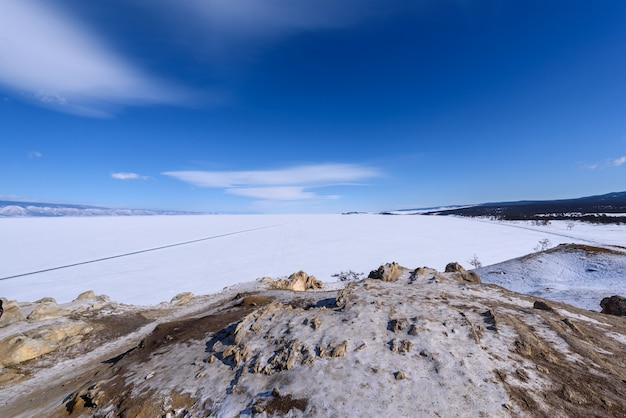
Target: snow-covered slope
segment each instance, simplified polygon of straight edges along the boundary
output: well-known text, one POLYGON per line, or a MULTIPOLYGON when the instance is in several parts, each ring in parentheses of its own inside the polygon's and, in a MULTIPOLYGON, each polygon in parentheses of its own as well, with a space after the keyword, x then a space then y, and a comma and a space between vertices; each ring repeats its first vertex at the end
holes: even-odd
MULTIPOLYGON (((622 319, 553 302, 517 294, 500 287, 475 283, 464 273, 441 273, 428 268, 404 269, 391 266, 399 275, 396 281, 367 280, 349 284, 344 290, 299 292, 272 290, 272 283, 259 282, 233 286, 218 295, 188 299, 181 297, 152 309, 115 305, 101 298, 83 300, 59 318, 41 320, 38 326, 49 330, 67 323, 83 322, 94 331, 80 334, 74 344, 17 366, 9 365, 0 371, 0 416, 110 417, 114 416, 215 417, 257 416, 532 417, 560 416, 623 417, 626 401, 623 396, 626 342, 626 325, 622 319)), ((0 332, 0 344, 23 344, 30 338, 35 344, 40 333, 33 329, 29 337, 1 339, 11 332, 0 332)), ((19 322, 8 326, 15 331, 25 327, 19 322)), ((38 321, 31 320, 26 325, 33 327, 38 321)))
POLYGON ((497 284, 514 291, 568 303, 581 308, 600 311, 600 301, 605 297, 617 294, 626 296, 626 252, 584 245, 564 244, 546 251, 534 253, 529 255, 475 270, 484 282, 497 284))

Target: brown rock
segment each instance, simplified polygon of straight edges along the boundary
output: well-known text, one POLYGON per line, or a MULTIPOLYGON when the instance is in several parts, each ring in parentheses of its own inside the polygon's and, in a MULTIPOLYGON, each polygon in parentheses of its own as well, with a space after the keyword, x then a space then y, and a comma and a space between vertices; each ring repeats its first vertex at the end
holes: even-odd
POLYGON ((461 266, 458 262, 451 262, 446 265, 445 270, 446 273, 457 272, 466 272, 466 269, 461 266))
POLYGON ((83 336, 92 331, 92 327, 83 322, 71 322, 69 323, 59 324, 50 328, 42 329, 36 329, 24 334, 14 334, 0 341, 0 366, 12 365, 36 358, 56 350, 63 347, 69 347, 81 341, 83 336))
POLYGON ((189 292, 186 292, 178 294, 171 299, 170 303, 176 306, 181 306, 187 304, 194 297, 193 293, 189 292))
POLYGON ((472 271, 468 271, 464 268, 457 262, 451 262, 446 265, 445 270, 446 273, 456 273, 455 278, 460 281, 463 281, 473 283, 481 283, 481 279, 476 273, 472 271))
POLYGON ((281 279, 274 281, 270 283, 271 287, 275 289, 286 290, 299 291, 314 290, 322 288, 322 282, 318 280, 313 276, 309 275, 303 271, 299 271, 290 275, 288 279, 281 279))
POLYGON ((77 296, 76 300, 80 300, 93 299, 96 297, 93 290, 89 290, 82 293, 77 296))
POLYGON ((626 298, 618 295, 614 295, 610 297, 603 298, 600 304, 602 308, 602 313, 607 314, 619 316, 626 316, 626 298))
POLYGON ((379 280, 386 282, 393 282, 397 280, 402 273, 402 268, 395 262, 383 264, 376 270, 371 271, 367 278, 379 280))
POLYGON ((10 301, 10 302, 3 298, 3 313, 0 319, 0 327, 1 327, 17 322, 25 320, 25 318, 20 311, 19 306, 16 301, 10 301))
POLYGON ((348 342, 349 341, 345 340, 344 341, 334 348, 331 353, 331 357, 342 357, 346 354, 348 342))
POLYGON ((50 298, 44 298, 38 304, 32 312, 28 315, 27 319, 32 320, 41 320, 57 318, 63 316, 70 314, 71 312, 67 310, 63 309, 58 305, 54 299, 50 298))
POLYGON ((546 311, 553 311, 553 309, 546 303, 542 301, 535 301, 532 308, 546 311))

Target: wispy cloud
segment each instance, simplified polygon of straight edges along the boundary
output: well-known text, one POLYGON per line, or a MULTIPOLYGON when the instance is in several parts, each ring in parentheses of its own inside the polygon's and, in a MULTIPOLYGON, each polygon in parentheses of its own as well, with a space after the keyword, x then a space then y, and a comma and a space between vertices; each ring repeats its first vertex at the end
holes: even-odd
POLYGON ((43 156, 43 154, 41 152, 37 151, 32 151, 28 153, 28 158, 31 159, 42 158, 43 156))
POLYGON ((204 42, 194 44, 194 48, 201 48, 213 54, 213 60, 229 59, 250 53, 266 46, 268 42, 276 41, 300 32, 334 29, 348 27, 375 18, 381 18, 416 7, 416 2, 390 2, 386 0, 262 0, 226 0, 186 1, 170 0, 150 5, 152 12, 156 9, 166 19, 170 19, 173 24, 184 21, 187 26, 185 33, 191 27, 204 38, 204 42))
POLYGON ((614 159, 612 162, 612 165, 616 167, 619 166, 620 166, 626 163, 626 156, 622 156, 622 157, 614 159))
POLYGON ((182 90, 150 77, 116 54, 92 33, 70 17, 53 8, 50 2, 14 0, 3 0, 0 7, 0 84, 40 104, 60 111, 97 117, 109 116, 110 109, 122 105, 166 103, 179 103, 185 100, 186 94, 182 90))
POLYGON ((306 165, 274 170, 236 171, 170 171, 161 173, 198 187, 215 188, 222 188, 229 194, 267 200, 296 200, 319 199, 334 199, 339 197, 335 195, 319 195, 310 189, 344 185, 355 185, 364 180, 381 176, 381 172, 377 169, 371 167, 354 164, 327 163, 329 164, 306 165))
POLYGON ((130 172, 113 172, 115 173, 111 173, 111 178, 118 180, 148 180, 151 178, 148 176, 143 176, 136 173, 130 172))
POLYGON ((616 167, 622 166, 622 165, 626 164, 626 156, 621 157, 608 160, 603 163, 596 163, 585 165, 584 167, 591 170, 607 168, 616 167))

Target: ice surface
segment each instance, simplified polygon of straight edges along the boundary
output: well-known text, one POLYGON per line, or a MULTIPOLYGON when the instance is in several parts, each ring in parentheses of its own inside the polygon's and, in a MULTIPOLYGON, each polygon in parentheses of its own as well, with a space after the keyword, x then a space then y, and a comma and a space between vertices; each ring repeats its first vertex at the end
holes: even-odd
MULTIPOLYGON (((489 222, 465 218, 414 215, 394 216, 361 214, 357 215, 228 215, 71 218, 0 218, 0 295, 9 299, 32 301, 47 296, 55 297, 59 303, 69 302, 84 290, 94 290, 96 294, 105 294, 117 301, 136 304, 153 304, 169 300, 178 293, 188 291, 198 294, 212 293, 234 283, 251 281, 264 276, 281 277, 302 269, 324 281, 334 281, 333 274, 349 270, 366 273, 383 263, 394 261, 409 267, 428 266, 442 270, 448 262, 457 261, 469 268, 469 261, 475 254, 485 267, 531 253, 540 239, 549 239, 552 245, 575 242, 626 246, 625 226, 576 224, 555 222, 548 226, 539 227, 524 223, 489 222), (29 273, 48 269, 52 270, 34 274, 29 273)), ((560 291, 567 287, 567 279, 549 286, 560 291)))

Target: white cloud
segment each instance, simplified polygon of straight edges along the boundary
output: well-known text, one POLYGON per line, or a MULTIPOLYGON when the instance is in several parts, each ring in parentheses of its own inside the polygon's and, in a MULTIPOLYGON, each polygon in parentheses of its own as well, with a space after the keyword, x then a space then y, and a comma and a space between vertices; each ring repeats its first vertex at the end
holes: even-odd
POLYGON ((266 47, 268 41, 272 42, 299 32, 342 28, 352 26, 371 19, 380 18, 421 6, 415 2, 390 2, 386 0, 252 0, 219 0, 187 1, 171 0, 158 2, 154 5, 150 4, 152 10, 157 9, 165 19, 170 19, 171 25, 177 25, 181 20, 186 23, 185 33, 189 32, 190 27, 203 38, 203 42, 193 46, 212 53, 213 62, 224 59, 229 60, 236 56, 246 55, 257 49, 266 47))
POLYGON ((307 165, 275 170, 241 171, 170 171, 161 174, 173 177, 200 187, 213 187, 220 188, 254 186, 264 186, 313 185, 322 186, 328 183, 333 184, 360 181, 367 178, 379 177, 380 173, 377 169, 353 164, 344 164, 330 163, 329 164, 307 165))
POLYGON ((618 167, 616 166, 620 166, 626 163, 626 156, 622 156, 622 157, 615 159, 612 161, 612 165, 618 167))
POLYGON ((143 176, 136 173, 130 172, 115 172, 110 174, 113 179, 120 180, 147 180, 151 178, 148 176, 143 176))
POLYGON ((42 1, 3 0, 0 5, 0 83, 28 98, 56 110, 91 116, 108 116, 110 108, 121 105, 164 103, 180 103, 187 98, 181 90, 154 79, 143 73, 114 53, 91 33, 69 17, 52 8, 51 3, 42 1))
POLYGON ((323 196, 309 190, 311 189, 331 186, 348 185, 354 185, 363 180, 378 177, 382 174, 375 168, 354 164, 349 164, 327 163, 329 164, 306 165, 274 170, 236 171, 171 171, 161 173, 198 187, 213 188, 222 188, 229 194, 267 200, 296 200, 319 199, 335 199, 339 197, 335 195, 323 196))
POLYGON ((28 158, 32 159, 39 158, 43 157, 43 154, 41 152, 37 151, 32 151, 28 153, 28 158))
POLYGON ((621 157, 610 160, 605 161, 605 163, 601 164, 596 163, 592 164, 585 165, 584 167, 591 170, 608 168, 613 167, 618 167, 623 165, 626 164, 626 155, 621 157))

